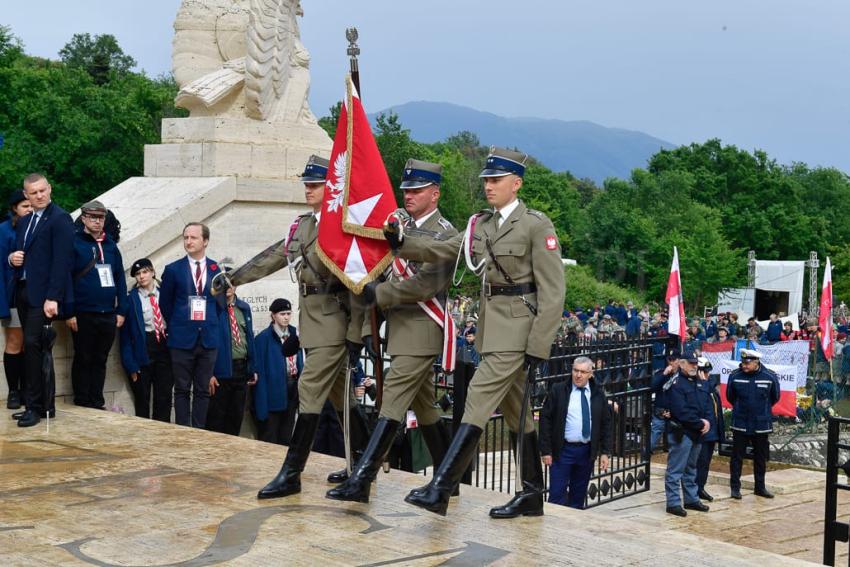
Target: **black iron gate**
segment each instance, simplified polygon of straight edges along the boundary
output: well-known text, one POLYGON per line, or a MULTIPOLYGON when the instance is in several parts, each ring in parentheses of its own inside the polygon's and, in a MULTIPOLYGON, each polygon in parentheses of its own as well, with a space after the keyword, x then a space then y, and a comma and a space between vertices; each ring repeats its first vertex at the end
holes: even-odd
POLYGON ((850 490, 850 482, 838 482, 839 469, 843 472, 847 478, 850 478, 850 459, 846 459, 844 463, 839 465, 839 450, 850 450, 850 443, 840 441, 841 424, 850 425, 850 418, 836 417, 830 417, 828 424, 827 459, 827 473, 825 503, 824 526, 823 564, 831 566, 835 564, 835 545, 837 541, 846 542, 850 539, 850 523, 837 521, 837 510, 838 490, 850 490))
MULTIPOLYGON (((588 356, 595 364, 594 379, 605 388, 613 413, 613 451, 608 470, 603 472, 597 463, 589 485, 586 506, 591 507, 650 490, 649 450, 651 405, 651 393, 650 386, 654 360, 657 366, 662 364, 669 344, 666 339, 650 338, 646 339, 625 339, 579 340, 554 344, 551 357, 540 380, 536 383, 532 402, 536 421, 548 390, 556 382, 570 380, 573 361, 580 356, 588 356)), ((479 447, 478 465, 472 477, 472 485, 502 492, 513 492, 514 457, 512 445, 509 441, 507 427, 501 414, 491 418, 479 447)), ((548 487, 548 469, 546 475, 548 487)))
MULTIPOLYGON (((649 443, 650 439, 651 395, 650 387, 653 368, 663 368, 666 352, 677 345, 675 337, 631 339, 622 337, 590 340, 580 337, 553 343, 551 356, 534 388, 532 405, 536 422, 549 387, 556 382, 570 380, 573 361, 580 356, 588 356, 595 364, 594 379, 604 387, 613 411, 612 455, 608 470, 604 472, 596 468, 589 484, 586 507, 592 507, 650 490, 649 443)), ((507 425, 498 412, 490 420, 484 431, 470 481, 474 486, 507 493, 514 492, 515 459, 507 425)), ((435 386, 438 400, 453 389, 451 377, 443 376, 435 366, 435 386)), ((364 357, 364 368, 368 376, 373 375, 372 361, 364 357)), ((385 369, 389 367, 389 358, 384 358, 385 369)), ((452 416, 447 414, 444 418, 451 424, 452 416)), ((548 488, 548 469, 546 475, 548 488)))

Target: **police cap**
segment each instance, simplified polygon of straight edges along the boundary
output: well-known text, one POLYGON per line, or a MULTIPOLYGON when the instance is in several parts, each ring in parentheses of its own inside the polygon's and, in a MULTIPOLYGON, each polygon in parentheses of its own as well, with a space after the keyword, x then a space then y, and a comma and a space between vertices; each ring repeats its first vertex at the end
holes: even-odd
POLYGON ((512 174, 523 178, 528 155, 524 153, 497 147, 491 146, 485 166, 479 176, 479 178, 508 176, 512 174))
POLYGON ((441 183, 441 176, 442 166, 439 164, 412 159, 408 159, 406 163, 400 188, 404 190, 418 189, 426 187, 431 184, 438 185, 441 183))
POLYGON ((316 155, 311 155, 305 167, 305 169, 301 177, 301 181, 304 183, 323 183, 326 179, 329 166, 329 161, 316 155))

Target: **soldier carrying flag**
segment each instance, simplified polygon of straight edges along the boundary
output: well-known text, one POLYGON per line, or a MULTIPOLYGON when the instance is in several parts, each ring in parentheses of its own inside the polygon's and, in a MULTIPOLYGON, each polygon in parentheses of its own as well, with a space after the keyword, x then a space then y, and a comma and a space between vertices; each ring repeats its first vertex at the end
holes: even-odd
POLYGON ((518 459, 522 485, 508 504, 490 509, 491 518, 542 515, 544 481, 537 436, 529 413, 526 380, 532 379, 535 368, 549 356, 562 311, 565 286, 559 243, 552 223, 545 214, 528 208, 516 196, 523 184, 527 154, 492 147, 482 174, 487 202, 494 208, 481 211, 470 218, 465 232, 446 241, 438 241, 412 233, 405 234, 402 226, 391 220, 384 235, 400 257, 413 261, 441 263, 452 262, 463 253, 467 264, 482 280, 478 342, 482 360, 470 384, 463 421, 428 487, 410 492, 405 501, 445 516, 450 497, 477 451, 483 429, 495 408, 500 407, 511 430, 520 434, 518 459))

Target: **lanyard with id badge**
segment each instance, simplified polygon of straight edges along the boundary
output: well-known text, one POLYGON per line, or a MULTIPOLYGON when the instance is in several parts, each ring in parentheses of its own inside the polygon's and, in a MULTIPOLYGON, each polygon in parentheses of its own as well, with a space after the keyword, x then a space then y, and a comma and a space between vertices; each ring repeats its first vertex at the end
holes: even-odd
POLYGON ((190 306, 189 316, 191 321, 205 321, 206 317, 207 301, 205 296, 189 296, 189 308, 190 306))
POLYGON ((96 264, 95 268, 97 271, 101 287, 104 288, 108 288, 115 287, 114 279, 112 271, 110 264, 96 264))

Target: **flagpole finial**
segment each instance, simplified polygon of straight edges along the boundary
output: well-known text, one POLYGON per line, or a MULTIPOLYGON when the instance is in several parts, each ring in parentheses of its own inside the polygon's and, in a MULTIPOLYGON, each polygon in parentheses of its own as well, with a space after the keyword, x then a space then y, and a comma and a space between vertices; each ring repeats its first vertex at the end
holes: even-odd
POLYGON ((356 26, 351 28, 346 28, 346 38, 349 43, 347 53, 354 62, 360 53, 360 49, 356 43, 359 37, 359 35, 356 26))

